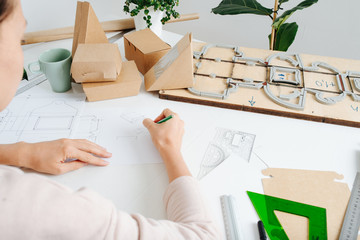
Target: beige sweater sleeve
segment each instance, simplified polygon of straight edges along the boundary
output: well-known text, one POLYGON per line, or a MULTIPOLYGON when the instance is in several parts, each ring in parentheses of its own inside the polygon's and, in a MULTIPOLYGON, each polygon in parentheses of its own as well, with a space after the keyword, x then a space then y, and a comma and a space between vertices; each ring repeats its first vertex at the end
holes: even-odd
POLYGON ((25 174, 19 169, 0 165, 0 235, 5 239, 109 239, 140 240, 183 239, 220 239, 216 226, 209 216, 201 195, 197 180, 191 177, 180 177, 172 182, 165 193, 164 200, 169 220, 153 220, 137 214, 132 215, 117 210, 112 203, 94 192, 84 188, 75 192, 53 181, 35 174, 25 174))

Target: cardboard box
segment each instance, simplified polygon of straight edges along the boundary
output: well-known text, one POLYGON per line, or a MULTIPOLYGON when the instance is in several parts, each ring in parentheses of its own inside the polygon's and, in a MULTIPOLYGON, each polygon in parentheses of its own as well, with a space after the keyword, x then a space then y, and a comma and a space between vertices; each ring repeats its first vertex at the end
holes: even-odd
POLYGON ((137 95, 139 93, 142 81, 142 79, 134 61, 130 61, 128 62, 123 62, 122 70, 120 74, 115 82, 90 83, 83 83, 82 86, 89 102, 96 101, 124 97, 137 95))
POLYGON ((167 53, 171 48, 169 45, 164 42, 154 33, 149 29, 143 29, 145 30, 138 31, 125 35, 124 37, 125 57, 129 60, 134 60, 139 70, 143 75, 157 63, 159 59, 167 53))
POLYGON ((117 44, 103 43, 105 44, 79 44, 72 63, 71 70, 72 76, 76 83, 87 82, 95 82, 112 81, 116 81, 119 74, 120 74, 122 65, 122 61, 119 49, 117 44))
POLYGON ((76 16, 75 23, 73 40, 72 53, 72 57, 75 54, 78 44, 91 43, 108 43, 107 38, 97 17, 91 5, 87 2, 82 2, 78 1, 77 4, 76 16))
POLYGON ((163 90, 172 89, 185 88, 192 87, 194 83, 193 76, 193 61, 192 43, 192 35, 188 33, 165 55, 145 74, 145 87, 147 91, 163 90))

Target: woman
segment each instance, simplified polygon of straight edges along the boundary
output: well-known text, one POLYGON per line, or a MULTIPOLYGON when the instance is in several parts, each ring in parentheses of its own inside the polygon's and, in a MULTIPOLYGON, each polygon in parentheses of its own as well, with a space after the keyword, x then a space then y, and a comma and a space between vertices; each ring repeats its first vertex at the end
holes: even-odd
MULTIPOLYGON (((165 109, 155 121, 173 114, 173 119, 161 124, 155 124, 151 119, 145 119, 143 123, 150 133, 153 141, 161 156, 166 166, 170 183, 164 197, 165 205, 169 220, 156 221, 137 214, 130 215, 121 211, 117 211, 112 203, 88 189, 81 189, 75 192, 49 179, 32 174, 25 174, 17 168, 0 165, 0 233, 1 239, 148 239, 220 239, 214 223, 208 215, 199 191, 198 183, 190 174, 180 152, 183 133, 183 123, 175 112, 165 109)), ((105 158, 111 156, 105 149, 89 141, 64 139, 55 141, 32 144, 22 142, 14 144, 0 146, 0 164, 28 167, 40 172, 59 174, 80 168, 85 165, 90 164, 104 166, 108 163, 94 155, 105 158), (64 160, 70 158, 79 159, 67 164, 64 160)), ((26 24, 22 11, 20 0, 0 0, 0 111, 4 109, 13 97, 22 74, 23 58, 20 42, 24 32, 26 24)))

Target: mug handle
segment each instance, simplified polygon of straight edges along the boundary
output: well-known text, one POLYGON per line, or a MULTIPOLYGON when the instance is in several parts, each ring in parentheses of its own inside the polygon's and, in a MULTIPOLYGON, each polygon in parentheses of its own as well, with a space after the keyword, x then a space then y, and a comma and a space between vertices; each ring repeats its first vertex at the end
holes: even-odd
POLYGON ((28 68, 30 72, 35 74, 38 73, 42 73, 40 69, 40 65, 38 61, 34 62, 33 62, 28 65, 28 68), (40 70, 33 70, 32 67, 34 66, 37 65, 39 69, 40 70))

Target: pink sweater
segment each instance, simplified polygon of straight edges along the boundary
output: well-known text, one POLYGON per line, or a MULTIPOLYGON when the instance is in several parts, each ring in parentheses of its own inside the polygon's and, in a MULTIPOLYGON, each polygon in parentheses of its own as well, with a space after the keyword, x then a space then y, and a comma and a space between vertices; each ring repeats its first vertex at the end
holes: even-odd
POLYGON ((86 239, 97 239, 147 240, 154 239, 158 240, 167 239, 173 240, 178 239, 190 240, 195 239, 220 239, 217 228, 209 215, 202 198, 197 180, 192 177, 179 177, 169 185, 164 196, 164 202, 169 220, 154 220, 138 214, 130 214, 117 210, 111 202, 91 190, 83 188, 75 192, 68 188, 44 177, 31 173, 26 174, 17 168, 0 165, 0 239, 64 239, 68 240, 73 239, 79 240, 86 239))

